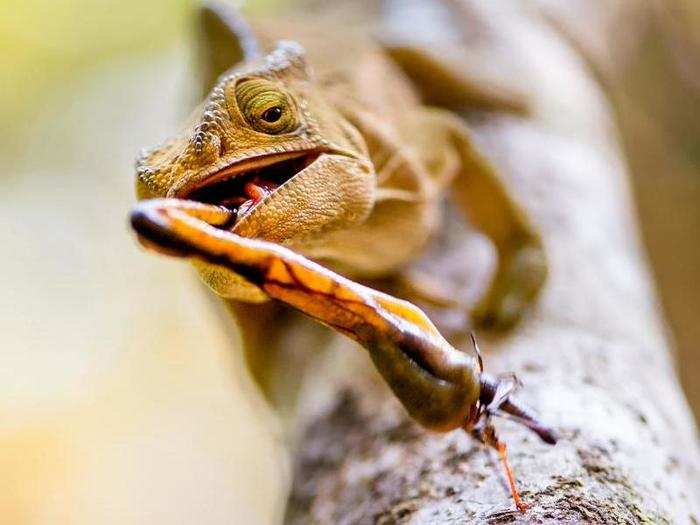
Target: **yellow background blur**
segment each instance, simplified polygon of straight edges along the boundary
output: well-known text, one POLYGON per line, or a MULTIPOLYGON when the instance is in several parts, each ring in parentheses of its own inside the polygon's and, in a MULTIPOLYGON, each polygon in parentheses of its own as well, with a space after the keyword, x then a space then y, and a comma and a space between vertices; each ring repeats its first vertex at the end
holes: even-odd
MULTIPOLYGON (((190 1, 169 0, 4 0, 0 4, 0 162, 0 290, 0 523, 231 523, 265 523, 274 521, 288 472, 274 422, 252 390, 234 347, 235 335, 210 296, 199 285, 185 264, 141 254, 126 228, 126 214, 132 202, 132 162, 139 148, 164 139, 190 110, 190 87, 194 73, 188 51, 190 1)), ((700 118, 696 60, 699 12, 690 1, 674 4, 664 21, 650 30, 648 39, 612 91, 624 133, 648 245, 680 351, 683 375, 697 410, 700 405, 700 359, 698 355, 700 296, 700 118)), ((272 1, 255 3, 270 8, 272 1)))
POLYGON ((276 520, 287 467, 278 442, 278 430, 250 386, 235 347, 235 332, 187 266, 140 252, 127 228, 126 215, 133 202, 133 160, 139 149, 167 137, 190 110, 193 67, 188 52, 190 2, 159 0, 5 0, 0 3, 1 117, 0 237, 0 524, 54 523, 268 523, 276 520))

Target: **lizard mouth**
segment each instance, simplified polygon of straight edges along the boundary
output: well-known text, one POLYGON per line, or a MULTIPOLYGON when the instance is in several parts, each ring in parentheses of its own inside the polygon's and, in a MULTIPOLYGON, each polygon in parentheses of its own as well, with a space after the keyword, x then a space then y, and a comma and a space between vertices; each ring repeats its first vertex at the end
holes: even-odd
POLYGON ((179 198, 226 207, 232 212, 232 219, 227 225, 234 225, 251 212, 284 184, 299 174, 316 161, 322 154, 321 150, 267 155, 233 163, 213 173, 179 194, 179 198))

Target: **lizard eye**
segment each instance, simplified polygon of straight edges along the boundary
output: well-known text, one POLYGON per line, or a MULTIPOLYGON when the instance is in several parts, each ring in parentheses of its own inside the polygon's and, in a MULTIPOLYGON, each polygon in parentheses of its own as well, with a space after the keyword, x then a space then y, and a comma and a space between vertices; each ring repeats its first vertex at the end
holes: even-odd
POLYGON ((275 107, 270 108, 263 113, 262 118, 265 121, 269 123, 273 123, 278 121, 282 116, 283 114, 283 109, 277 106, 273 106, 275 107))
POLYGON ((248 79, 238 83, 236 87, 236 101, 240 112, 251 127, 257 131, 269 134, 282 134, 294 132, 299 126, 296 110, 288 95, 275 84, 265 79, 248 79))

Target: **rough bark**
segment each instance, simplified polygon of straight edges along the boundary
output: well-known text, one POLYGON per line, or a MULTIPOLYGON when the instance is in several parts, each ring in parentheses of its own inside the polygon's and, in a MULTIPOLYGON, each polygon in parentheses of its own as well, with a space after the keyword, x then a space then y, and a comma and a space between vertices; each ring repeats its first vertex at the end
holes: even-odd
MULTIPOLYGON (((298 419, 299 444, 286 519, 290 523, 556 523, 697 523, 700 518, 700 459, 695 427, 679 387, 652 284, 638 238, 625 167, 607 101, 590 74, 587 63, 545 19, 529 9, 507 9, 499 2, 480 15, 498 18, 493 27, 523 70, 522 80, 533 99, 534 115, 529 119, 483 114, 472 123, 485 152, 494 160, 542 229, 551 262, 551 277, 544 296, 527 320, 505 338, 482 336, 486 366, 491 373, 515 371, 526 385, 520 395, 560 430, 562 440, 554 448, 541 444, 529 433, 507 422, 498 423, 525 499, 531 507, 524 515, 511 510, 512 504, 497 461, 463 433, 431 434, 414 425, 374 372, 367 357, 340 336, 331 342, 324 358, 317 360, 303 387, 298 419)), ((421 264, 462 284, 455 292, 473 300, 486 279, 490 261, 482 241, 469 231, 450 231, 449 239, 427 253, 421 264)))

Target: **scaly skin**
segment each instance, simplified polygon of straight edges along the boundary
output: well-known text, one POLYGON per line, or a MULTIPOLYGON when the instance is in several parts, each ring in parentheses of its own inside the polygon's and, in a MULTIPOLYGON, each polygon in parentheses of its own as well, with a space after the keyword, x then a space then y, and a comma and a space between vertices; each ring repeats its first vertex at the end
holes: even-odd
MULTIPOLYGON (((137 165, 137 193, 141 202, 132 215, 132 224, 144 246, 169 255, 192 258, 205 282, 219 295, 235 302, 261 303, 274 298, 351 337, 367 349, 381 374, 413 417, 428 428, 443 431, 461 427, 506 455, 487 420, 499 410, 509 412, 551 443, 554 434, 508 396, 514 384, 483 375, 479 361, 451 347, 418 307, 349 280, 393 276, 418 253, 440 225, 442 198, 451 191, 473 224, 491 238, 499 253, 499 265, 492 286, 474 312, 479 322, 498 328, 510 327, 537 295, 545 279, 546 267, 541 242, 522 209, 517 205, 486 160, 474 150, 463 122, 447 110, 422 105, 420 95, 427 93, 426 79, 439 67, 439 77, 456 98, 483 100, 512 110, 520 107, 518 100, 474 96, 474 84, 466 84, 454 70, 425 53, 379 44, 357 33, 267 21, 252 30, 221 5, 204 9, 204 82, 211 90, 195 123, 186 133, 142 154, 137 165)), ((439 100, 432 85, 431 100, 439 100)))

